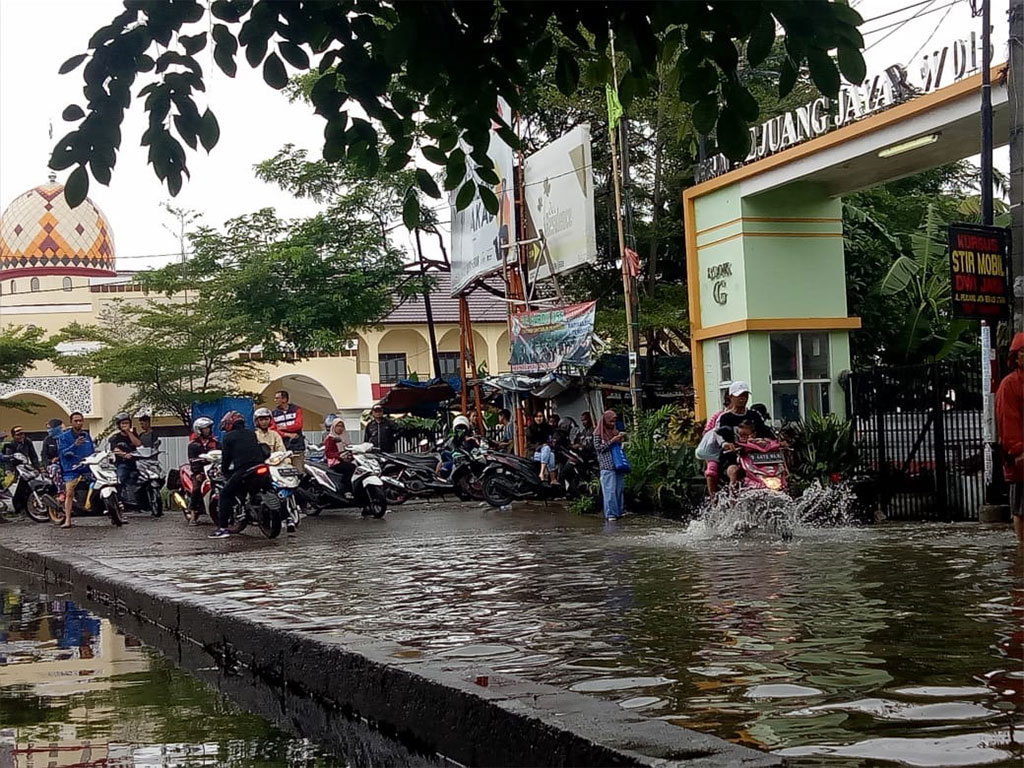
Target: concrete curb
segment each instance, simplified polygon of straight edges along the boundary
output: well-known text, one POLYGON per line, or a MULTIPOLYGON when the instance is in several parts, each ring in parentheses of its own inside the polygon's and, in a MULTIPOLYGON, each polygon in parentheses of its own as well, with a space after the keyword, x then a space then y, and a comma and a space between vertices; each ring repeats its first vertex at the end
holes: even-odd
POLYGON ((380 744, 354 744, 360 739, 344 722, 369 724, 371 728, 423 755, 423 765, 436 764, 436 754, 465 765, 510 766, 724 766, 782 766, 783 759, 627 711, 612 703, 491 671, 478 661, 424 661, 410 656, 409 647, 353 633, 330 630, 314 621, 304 625, 286 624, 267 610, 238 606, 222 598, 184 595, 164 584, 142 581, 90 558, 30 549, 19 552, 0 542, 0 565, 24 569, 49 583, 68 587, 88 605, 128 625, 143 638, 244 705, 273 720, 287 720, 302 734, 341 748, 358 764, 387 762, 380 744))

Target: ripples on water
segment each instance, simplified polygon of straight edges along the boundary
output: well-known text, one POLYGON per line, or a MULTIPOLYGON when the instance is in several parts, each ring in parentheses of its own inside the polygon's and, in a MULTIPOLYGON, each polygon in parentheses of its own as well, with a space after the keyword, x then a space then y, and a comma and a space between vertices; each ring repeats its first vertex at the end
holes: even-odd
POLYGON ((1010 742, 1010 718, 1022 725, 1022 622, 1024 615, 1021 563, 1008 532, 974 525, 914 524, 840 529, 820 527, 809 514, 790 541, 758 536, 724 536, 716 526, 732 524, 708 517, 688 528, 642 517, 583 532, 578 529, 368 539, 346 548, 303 541, 300 561, 256 553, 186 559, 167 558, 132 567, 193 592, 219 594, 296 619, 318 619, 323 632, 351 630, 396 640, 423 658, 476 659, 484 666, 610 699, 631 710, 789 756, 802 764, 859 765, 888 760, 923 766, 999 764, 1021 765, 1020 735, 1010 742))
POLYGON ((118 634, 107 620, 96 617, 67 600, 46 597, 17 586, 0 585, 0 767, 116 766, 224 766, 242 768, 254 766, 343 766, 308 742, 278 731, 261 718, 242 712, 219 695, 128 635, 118 634))

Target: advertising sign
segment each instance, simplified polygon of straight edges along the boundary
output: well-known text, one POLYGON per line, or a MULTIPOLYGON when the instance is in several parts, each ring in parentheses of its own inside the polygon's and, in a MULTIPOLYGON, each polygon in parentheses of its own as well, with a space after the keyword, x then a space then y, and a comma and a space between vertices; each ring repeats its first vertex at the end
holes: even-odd
POLYGON ((593 364, 591 349, 596 301, 591 301, 553 310, 522 313, 511 316, 512 338, 510 367, 513 373, 553 372, 561 366, 588 368, 593 364))
MULTIPOLYGON (((457 211, 455 204, 458 188, 450 193, 451 219, 451 296, 457 296, 471 281, 500 269, 502 264, 502 249, 509 244, 514 236, 513 150, 492 129, 488 153, 500 183, 492 188, 499 201, 498 215, 494 216, 487 212, 478 195, 463 211, 457 211)), ((498 114, 509 124, 513 123, 511 109, 505 100, 498 99, 498 114)), ((472 149, 462 145, 467 155, 472 149)), ((473 173, 469 170, 467 178, 473 173)))
MULTIPOLYGON (((564 273, 596 260, 597 254, 590 126, 584 123, 524 160, 524 191, 527 215, 527 238, 545 235, 555 274, 564 273)), ((552 274, 538 244, 529 249, 528 258, 531 274, 543 279, 552 274), (537 272, 538 260, 542 264, 537 272)))
POLYGON ((1006 228, 957 223, 948 226, 948 243, 951 273, 952 313, 954 317, 970 319, 997 320, 1008 318, 1011 304, 1010 245, 1010 232, 1006 228))

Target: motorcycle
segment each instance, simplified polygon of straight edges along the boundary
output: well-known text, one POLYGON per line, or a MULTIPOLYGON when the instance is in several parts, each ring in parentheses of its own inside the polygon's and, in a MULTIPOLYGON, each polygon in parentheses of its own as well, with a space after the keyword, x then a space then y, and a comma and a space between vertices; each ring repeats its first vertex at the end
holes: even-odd
POLYGON ((788 473, 781 444, 777 440, 772 439, 755 442, 737 443, 739 465, 743 472, 742 486, 746 488, 761 489, 785 493, 788 487, 788 473))
POLYGON ((289 526, 297 528, 300 521, 300 509, 296 493, 300 483, 299 473, 289 461, 293 451, 287 450, 273 453, 268 457, 266 462, 270 469, 272 487, 282 502, 284 509, 284 514, 289 526))
POLYGON ((160 492, 164 485, 164 475, 158 459, 161 450, 139 446, 130 456, 135 459, 135 470, 132 481, 125 487, 120 489, 121 502, 126 510, 152 513, 152 517, 161 517, 163 513, 163 500, 160 492))
POLYGON ((461 501, 478 500, 483 500, 482 476, 488 461, 488 450, 486 442, 482 442, 479 446, 471 449, 459 448, 451 451, 452 468, 449 477, 456 495, 461 501))
MULTIPOLYGON (((196 478, 192 471, 191 463, 187 463, 180 466, 177 470, 173 469, 168 472, 166 482, 172 503, 183 513, 186 523, 190 518, 189 505, 195 485, 196 478)), ((198 457, 207 465, 207 471, 203 472, 201 490, 201 507, 198 511, 199 514, 206 514, 212 521, 216 522, 219 500, 209 474, 209 465, 220 460, 220 451, 217 450, 202 454, 198 457)))
POLYGON ((382 477, 380 463, 372 453, 373 447, 371 442, 350 446, 355 466, 350 485, 344 476, 320 462, 307 461, 305 465, 306 472, 300 483, 300 491, 306 501, 309 515, 318 515, 324 508, 362 508, 363 515, 380 519, 386 515, 388 508, 386 485, 401 493, 406 490, 402 482, 392 477, 382 477))
POLYGON ((400 454, 380 453, 376 454, 382 464, 382 477, 391 478, 401 483, 403 489, 388 483, 385 488, 388 502, 395 505, 403 504, 410 496, 423 497, 442 496, 455 493, 455 488, 450 479, 440 477, 437 473, 438 455, 433 453, 418 453, 400 454))
POLYGON ((16 453, 10 456, 1 457, 4 463, 10 464, 14 473, 13 481, 0 495, 0 509, 16 513, 26 513, 31 520, 38 522, 50 522, 50 509, 56 502, 57 488, 49 477, 35 469, 24 454, 16 453))
POLYGON ((490 454, 488 466, 483 470, 481 481, 484 500, 494 507, 507 507, 513 500, 530 499, 545 500, 566 496, 565 480, 560 478, 557 484, 541 479, 539 475, 540 464, 536 461, 511 454, 496 454, 490 454))
MULTIPOLYGON (((73 516, 109 516, 112 525, 121 526, 125 522, 122 511, 122 506, 114 460, 114 454, 110 451, 98 450, 75 466, 76 470, 85 469, 90 473, 91 479, 84 478, 75 486, 73 504, 73 516)), ((61 525, 65 519, 64 504, 54 498, 50 511, 50 521, 61 525)))
MULTIPOLYGON (((283 517, 282 502, 272 487, 271 469, 268 464, 262 463, 241 471, 243 475, 243 484, 230 514, 227 529, 231 534, 239 534, 250 524, 255 524, 266 538, 272 539, 278 537, 282 528, 283 517)), ((210 495, 218 500, 222 494, 226 480, 221 472, 221 451, 217 450, 203 455, 211 460, 207 472, 214 487, 210 495)))

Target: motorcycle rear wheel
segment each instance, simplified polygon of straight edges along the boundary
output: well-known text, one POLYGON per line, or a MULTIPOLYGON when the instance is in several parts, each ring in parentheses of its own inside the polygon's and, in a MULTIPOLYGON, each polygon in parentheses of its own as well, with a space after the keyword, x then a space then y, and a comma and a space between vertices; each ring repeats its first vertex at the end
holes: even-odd
POLYGON ((47 495, 43 494, 30 493, 26 501, 25 510, 29 518, 36 522, 42 523, 51 521, 50 511, 51 507, 50 501, 52 501, 52 505, 56 506, 58 502, 47 495))
POLYGON ((510 505, 514 499, 513 488, 512 482, 503 475, 494 474, 485 478, 483 482, 483 492, 484 500, 492 506, 500 508, 510 505))
MULTIPOLYGON (((392 485, 386 483, 385 488, 385 495, 389 504, 397 506, 403 504, 409 499, 410 495, 407 491, 392 485)), ((387 475, 401 482, 401 471, 394 473, 387 473, 387 475)))
POLYGON ((152 516, 157 517, 162 517, 163 513, 163 502, 161 493, 155 488, 151 486, 147 489, 148 503, 152 516))
POLYGON ((366 488, 366 492, 368 503, 366 508, 368 515, 378 519, 384 518, 388 510, 388 501, 384 489, 380 486, 370 486, 366 488))
POLYGON ((282 520, 283 516, 281 500, 275 493, 265 492, 259 495, 258 520, 258 526, 262 534, 270 540, 280 535, 282 528, 282 520))

